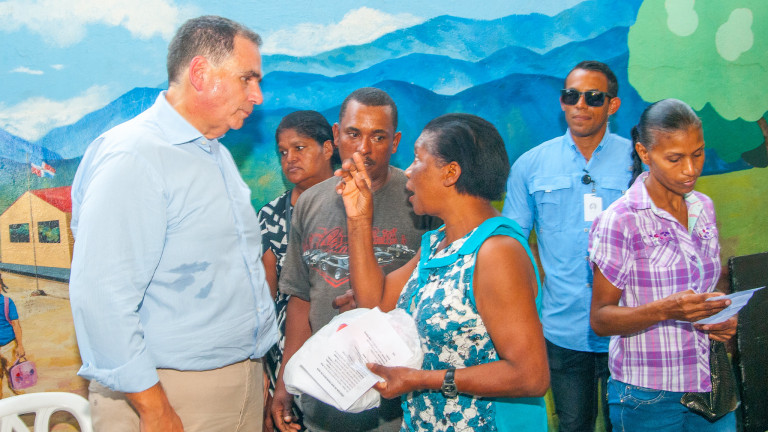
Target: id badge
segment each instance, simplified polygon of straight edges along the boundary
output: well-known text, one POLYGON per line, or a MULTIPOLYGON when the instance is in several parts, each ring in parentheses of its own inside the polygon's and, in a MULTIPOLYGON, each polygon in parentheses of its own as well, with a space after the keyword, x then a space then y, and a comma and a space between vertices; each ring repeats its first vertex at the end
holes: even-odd
POLYGON ((584 219, 586 222, 590 222, 594 221, 597 216, 602 212, 602 198, 594 194, 584 194, 584 219))

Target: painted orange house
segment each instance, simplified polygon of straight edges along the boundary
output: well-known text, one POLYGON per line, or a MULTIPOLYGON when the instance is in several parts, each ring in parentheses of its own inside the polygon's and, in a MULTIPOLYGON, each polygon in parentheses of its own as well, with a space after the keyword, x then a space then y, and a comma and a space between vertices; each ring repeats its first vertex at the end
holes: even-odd
POLYGON ((26 191, 0 216, 0 260, 4 264, 69 269, 71 264, 74 240, 70 227, 70 223, 72 215, 71 186, 26 191))

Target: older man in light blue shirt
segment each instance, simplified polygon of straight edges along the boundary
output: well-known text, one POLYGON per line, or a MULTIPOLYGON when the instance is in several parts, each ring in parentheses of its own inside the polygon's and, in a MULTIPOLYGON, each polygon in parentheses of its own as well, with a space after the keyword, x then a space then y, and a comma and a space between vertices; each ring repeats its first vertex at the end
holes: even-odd
POLYGON ((72 230, 76 237, 70 284, 72 310, 83 364, 79 374, 92 381, 91 394, 95 421, 119 430, 163 431, 190 430, 254 430, 261 427, 261 402, 257 402, 261 373, 257 361, 277 340, 274 309, 261 262, 260 226, 250 200, 250 190, 242 179, 229 151, 216 140, 230 128, 239 128, 256 104, 262 101, 259 85, 261 70, 258 35, 233 22, 219 17, 203 17, 185 22, 169 47, 169 91, 161 93, 153 106, 135 118, 106 132, 89 146, 78 169, 72 188, 73 208, 72 230), (115 410, 108 407, 124 393, 127 398, 124 409, 115 410), (135 419, 123 418, 131 415, 128 401, 139 414, 135 419), (218 36, 219 46, 209 38, 211 34, 218 36), (133 429, 121 429, 130 422, 133 429))
POLYGON ((598 382, 602 383, 602 397, 606 429, 610 430, 605 401, 605 385, 608 375, 607 355, 609 338, 599 337, 591 330, 589 316, 592 292, 592 273, 589 266, 588 247, 588 234, 594 218, 628 189, 632 169, 631 143, 626 139, 607 132, 608 118, 619 109, 618 84, 615 75, 604 63, 586 60, 573 68, 567 77, 560 101, 569 128, 565 134, 539 145, 520 156, 514 163, 508 180, 503 215, 515 220, 528 235, 535 227, 539 254, 545 275, 545 282, 542 289, 542 323, 547 346, 552 392, 559 421, 559 432, 594 431, 598 404, 598 382))

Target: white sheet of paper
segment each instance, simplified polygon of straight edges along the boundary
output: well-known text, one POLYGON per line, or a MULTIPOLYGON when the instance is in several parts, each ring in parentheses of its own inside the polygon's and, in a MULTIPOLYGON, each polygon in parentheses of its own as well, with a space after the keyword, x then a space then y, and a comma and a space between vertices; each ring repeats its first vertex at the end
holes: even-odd
POLYGON ((723 322, 735 315, 746 305, 755 292, 766 287, 760 287, 749 290, 738 292, 724 296, 712 297, 707 299, 707 301, 730 299, 732 303, 727 307, 715 315, 703 319, 696 322, 696 324, 715 324, 723 322))
POLYGON ((344 410, 350 406, 377 382, 381 379, 366 368, 365 363, 375 363, 387 366, 395 366, 408 360, 412 355, 410 349, 387 321, 384 313, 376 307, 348 325, 338 330, 328 341, 327 354, 308 364, 301 365, 307 372, 344 410))
POLYGON ((597 216, 602 212, 602 198, 594 194, 584 194, 584 219, 586 222, 590 222, 594 221, 597 216))

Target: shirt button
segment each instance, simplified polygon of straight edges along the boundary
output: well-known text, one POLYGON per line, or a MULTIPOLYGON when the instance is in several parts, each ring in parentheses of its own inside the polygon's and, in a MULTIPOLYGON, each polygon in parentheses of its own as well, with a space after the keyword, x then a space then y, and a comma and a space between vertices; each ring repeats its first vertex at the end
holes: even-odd
POLYGON ((586 284, 585 285, 586 288, 590 288, 592 286, 588 283, 586 284))
POLYGON ((588 232, 590 230, 588 228, 584 228, 584 232, 588 232))

